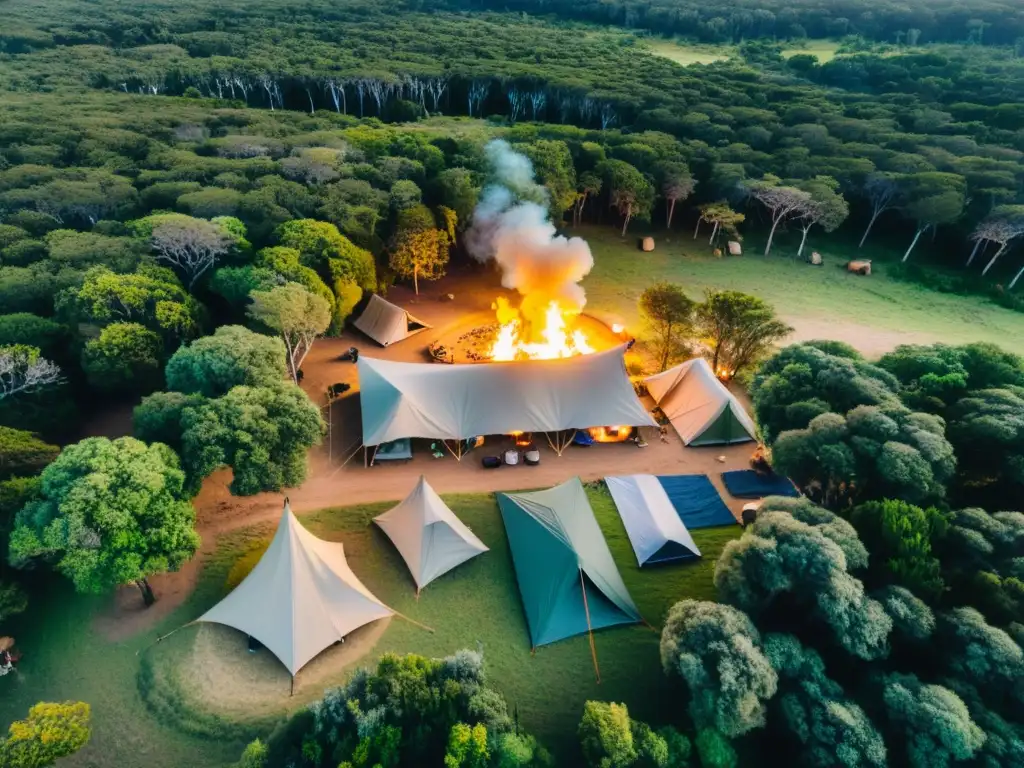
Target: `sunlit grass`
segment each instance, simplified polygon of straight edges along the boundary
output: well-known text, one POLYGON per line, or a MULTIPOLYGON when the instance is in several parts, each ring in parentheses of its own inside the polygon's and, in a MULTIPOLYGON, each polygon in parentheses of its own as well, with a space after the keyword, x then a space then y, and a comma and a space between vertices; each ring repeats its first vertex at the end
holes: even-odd
POLYGON ((710 64, 728 59, 734 54, 734 50, 728 46, 700 45, 655 37, 648 37, 643 40, 642 46, 654 54, 675 62, 683 66, 688 66, 696 64, 710 64))

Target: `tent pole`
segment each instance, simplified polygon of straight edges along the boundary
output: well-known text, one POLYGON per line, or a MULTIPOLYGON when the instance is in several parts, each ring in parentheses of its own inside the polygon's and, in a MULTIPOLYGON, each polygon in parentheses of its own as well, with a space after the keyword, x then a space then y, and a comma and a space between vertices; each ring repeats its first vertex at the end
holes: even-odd
POLYGON ((435 630, 408 617, 396 611, 392 611, 394 615, 414 625, 431 633, 435 633, 435 630))
POLYGON ((552 439, 550 433, 546 432, 544 433, 549 445, 556 454, 556 455, 561 456, 561 453, 556 443, 552 439))
POLYGON ((587 620, 588 632, 591 652, 596 674, 597 682, 600 685, 600 673, 596 654, 596 650, 590 618, 584 578, 583 570, 581 567, 579 570, 585 613, 587 620))
POLYGON ((364 468, 368 467, 367 447, 364 444, 363 448, 364 460, 364 468))
POLYGON ((154 645, 155 645, 179 631, 200 622, 196 621, 192 621, 182 625, 164 635, 161 636, 148 645, 136 652, 137 657, 143 650, 147 650, 154 645))
POLYGON ((290 697, 295 695, 294 694, 294 686, 295 678, 294 673, 291 677, 291 682, 290 697))

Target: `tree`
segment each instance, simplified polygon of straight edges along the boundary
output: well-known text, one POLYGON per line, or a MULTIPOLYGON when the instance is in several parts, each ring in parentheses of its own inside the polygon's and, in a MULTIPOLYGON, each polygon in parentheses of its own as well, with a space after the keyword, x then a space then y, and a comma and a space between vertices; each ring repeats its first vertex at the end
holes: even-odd
MULTIPOLYGON (((303 219, 285 222, 278 230, 280 245, 298 251, 303 264, 314 269, 320 274, 332 281, 344 278, 352 279, 365 290, 375 290, 377 286, 376 267, 372 254, 356 246, 332 224, 311 219, 303 219)), ((431 215, 429 225, 433 227, 433 219, 431 215)), ((407 210, 416 210, 419 206, 414 206, 407 210)))
POLYGON ((922 234, 929 229, 956 221, 961 216, 965 204, 966 184, 962 176, 949 173, 930 172, 910 175, 906 177, 904 215, 917 223, 917 227, 915 235, 902 260, 906 262, 922 234))
POLYGON ((779 693, 775 700, 785 723, 801 745, 801 764, 823 768, 862 768, 887 766, 887 753, 882 737, 860 706, 845 696, 841 686, 826 675, 824 662, 814 650, 803 647, 793 635, 771 634, 764 638, 764 653, 779 676, 779 693))
POLYGON ((60 703, 41 702, 31 708, 27 719, 11 723, 5 738, 0 739, 0 764, 8 768, 45 768, 54 764, 57 760, 72 755, 86 745, 91 735, 90 721, 91 717, 90 706, 84 702, 69 702, 60 703))
POLYGON ((151 244, 159 259, 171 265, 183 273, 187 281, 188 289, 192 290, 197 280, 208 270, 215 265, 218 259, 229 252, 234 240, 220 225, 207 220, 188 217, 175 217, 154 227, 151 236, 151 244))
POLYGON ((269 752, 267 747, 261 740, 257 739, 247 745, 239 761, 233 768, 266 768, 269 752))
POLYGON ((668 205, 666 226, 670 230, 676 203, 687 199, 692 193, 696 185, 688 167, 684 162, 664 162, 658 169, 658 173, 661 183, 661 191, 668 205))
POLYGON ((811 196, 806 192, 791 186, 779 186, 779 179, 772 177, 767 178, 754 184, 751 189, 751 195, 767 209, 771 216, 772 224, 765 250, 764 255, 769 255, 775 233, 779 224, 788 219, 795 217, 802 217, 811 208, 811 196))
POLYGON ((463 723, 456 723, 451 730, 447 749, 444 759, 444 768, 487 768, 490 755, 487 746, 487 730, 484 725, 478 724, 472 727, 463 723))
POLYGON ((829 628, 835 642, 852 655, 867 660, 882 658, 888 653, 887 639, 893 624, 879 603, 866 597, 862 583, 849 573, 850 566, 843 548, 825 534, 820 525, 805 523, 786 512, 771 511, 759 516, 754 524, 748 527, 740 539, 728 542, 715 567, 715 583, 720 599, 761 621, 772 611, 819 621, 829 628))
POLYGON ((754 625, 744 613, 727 605, 683 599, 670 609, 662 632, 660 649, 662 665, 668 675, 681 675, 690 692, 689 712, 699 732, 709 728, 729 739, 765 725, 765 704, 776 692, 777 676, 760 646, 760 637, 754 625))
POLYGON ((27 394, 58 385, 64 381, 60 368, 55 364, 41 356, 39 348, 20 345, 0 346, 0 401, 21 394, 27 394))
POLYGON ((599 165, 597 170, 602 174, 605 186, 608 190, 610 203, 624 218, 621 235, 625 235, 629 223, 634 215, 644 219, 649 218, 654 199, 654 189, 648 178, 633 166, 621 160, 606 160, 599 165))
POLYGON ((401 179, 394 182, 391 188, 389 196, 389 205, 391 209, 398 212, 422 203, 422 192, 419 186, 412 180, 401 179))
POLYGON ((452 245, 456 245, 457 241, 457 234, 460 223, 457 212, 455 210, 442 205, 438 207, 437 211, 444 224, 444 230, 447 234, 452 245))
POLYGON ((99 390, 114 392, 146 392, 158 387, 161 381, 161 365, 163 357, 163 342, 157 334, 138 323, 117 322, 104 327, 98 337, 87 342, 82 354, 82 367, 88 378, 90 385, 99 390))
POLYGON ((196 393, 208 397, 221 397, 237 385, 256 386, 272 386, 284 380, 288 376, 285 347, 280 339, 253 332, 241 326, 220 326, 212 336, 207 336, 179 348, 167 363, 165 374, 168 389, 188 394, 196 393))
POLYGON ((436 178, 435 182, 442 205, 455 211, 463 229, 471 222, 473 213, 476 206, 480 190, 478 185, 474 181, 473 174, 467 169, 460 166, 443 170, 436 178))
POLYGON ((0 316, 0 348, 9 346, 20 345, 38 348, 42 357, 51 358, 62 350, 67 336, 66 329, 58 322, 29 313, 14 313, 0 316))
POLYGON ((948 518, 935 507, 922 508, 901 500, 872 501, 855 507, 850 514, 851 521, 874 556, 872 567, 884 576, 884 580, 907 588, 933 602, 938 600, 944 592, 945 585, 941 575, 941 564, 934 552, 934 543, 938 543, 945 535, 949 526, 948 518))
POLYGON ((746 216, 734 211, 726 201, 706 204, 700 207, 700 213, 694 234, 694 239, 696 239, 701 222, 707 221, 713 225, 712 233, 709 239, 709 244, 714 244, 717 237, 723 231, 733 238, 739 239, 737 226, 745 220, 746 216))
POLYGON ((961 483, 977 491, 983 488, 996 499, 1018 498, 1024 485, 1024 392, 1015 386, 1002 389, 986 389, 973 392, 956 403, 950 411, 948 434, 959 461, 959 472, 961 483))
POLYGON ((875 223, 882 213, 897 207, 900 192, 899 175, 882 172, 877 172, 869 175, 863 184, 862 191, 870 203, 872 212, 869 222, 859 243, 858 248, 863 247, 875 223))
POLYGON ((994 701, 1001 697, 1021 699, 1020 685, 1024 682, 1024 652, 1008 633, 987 623, 981 613, 970 606, 955 608, 939 617, 937 638, 945 656, 948 669, 954 676, 981 686, 994 701))
POLYGON ((588 199, 595 197, 601 192, 603 182, 601 176, 592 171, 588 171, 581 173, 578 177, 577 188, 574 206, 573 225, 577 226, 581 224, 583 211, 588 199))
POLYGON ((415 292, 419 296, 418 281, 420 277, 426 280, 437 280, 444 276, 445 268, 448 262, 450 243, 448 235, 445 231, 436 229, 407 232, 399 238, 392 251, 389 262, 392 269, 400 277, 413 279, 415 292))
POLYGON ((896 585, 889 585, 871 595, 879 601, 893 622, 893 638, 920 642, 928 639, 934 633, 936 626, 936 619, 929 606, 907 589, 896 585))
POLYGON ((690 336, 693 330, 693 321, 696 305, 685 293, 682 287, 676 284, 665 282, 659 282, 645 289, 640 298, 639 309, 641 314, 654 333, 654 341, 653 348, 660 370, 666 370, 669 365, 685 348, 684 339, 690 336))
POLYGON ((564 212, 573 205, 576 198, 576 173, 569 147, 564 141, 554 140, 541 140, 519 147, 530 160, 537 178, 547 191, 552 221, 561 223, 564 212))
POLYGON ((267 291, 256 291, 251 294, 252 303, 247 312, 250 317, 280 335, 286 348, 288 369, 293 381, 298 382, 298 373, 316 338, 325 332, 331 321, 330 307, 324 299, 311 293, 298 284, 290 283, 267 291))
MULTIPOLYGON (((0 480, 16 475, 27 475, 36 474, 55 459, 60 451, 59 447, 45 442, 29 432, 0 426, 0 480)), ((0 523, 0 530, 4 527, 0 523)))
POLYGON ((319 409, 299 387, 281 382, 274 386, 258 387, 236 386, 223 396, 195 406, 185 406, 181 412, 181 438, 183 463, 188 474, 189 486, 197 489, 202 480, 215 470, 228 465, 234 471, 230 491, 237 495, 251 495, 264 491, 274 491, 301 484, 306 475, 306 454, 309 448, 319 443, 325 429, 319 409))
POLYGON ((1012 241, 1024 235, 1024 206, 1002 206, 993 211, 991 215, 979 223, 971 234, 969 239, 974 241, 975 245, 965 265, 969 267, 982 245, 982 251, 991 243, 995 243, 1000 246, 981 272, 984 276, 1009 247, 1012 241))
POLYGON ((112 441, 105 438, 90 438, 68 447, 42 473, 41 498, 26 505, 17 515, 10 542, 11 562, 18 568, 41 556, 55 562, 56 569, 72 580, 78 592, 102 593, 121 584, 136 583, 147 605, 155 600, 147 578, 153 574, 178 569, 196 553, 200 540, 194 529, 195 512, 184 489, 185 476, 173 451, 163 444, 148 445, 128 436, 112 441))
POLYGON ((637 758, 637 753, 634 747, 630 718, 626 706, 622 704, 587 701, 584 706, 584 710, 578 731, 584 757, 591 768, 627 768, 633 765, 637 758))
POLYGON ((810 203, 800 216, 800 226, 803 234, 797 256, 802 256, 808 233, 813 226, 819 225, 827 232, 832 232, 840 226, 849 214, 849 205, 841 193, 839 184, 834 178, 827 176, 817 176, 812 180, 801 184, 801 188, 810 195, 810 203))
POLYGON ((705 339, 710 351, 712 368, 720 376, 724 370, 728 379, 761 360, 772 346, 794 330, 776 317, 774 308, 757 297, 733 291, 716 291, 707 293, 704 302, 696 307, 696 328, 699 335, 705 339))
POLYGON ((969 759, 982 747, 985 736, 981 729, 972 721, 966 705, 954 692, 943 686, 923 683, 914 675, 894 673, 882 677, 884 709, 895 738, 890 739, 890 747, 896 755, 904 755, 911 768, 944 768, 955 762, 969 759))

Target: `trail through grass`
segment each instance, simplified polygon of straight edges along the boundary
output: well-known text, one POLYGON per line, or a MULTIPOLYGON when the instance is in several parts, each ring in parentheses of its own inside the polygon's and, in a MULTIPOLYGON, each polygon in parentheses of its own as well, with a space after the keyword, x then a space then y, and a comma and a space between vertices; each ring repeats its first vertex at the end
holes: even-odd
MULTIPOLYGON (((474 494, 445 497, 454 510, 492 550, 431 583, 416 601, 413 582, 392 544, 369 522, 390 503, 326 510, 301 518, 315 535, 344 542, 352 569, 377 596, 401 613, 436 630, 432 633, 396 618, 362 665, 389 651, 442 657, 464 647, 483 648, 490 680, 518 711, 522 723, 569 765, 576 757, 576 727, 586 699, 625 701, 636 716, 661 724, 670 715, 660 705, 670 685, 660 668, 658 632, 643 626, 618 627, 595 634, 602 684, 596 682, 587 638, 583 636, 540 648, 533 656, 504 530, 493 495, 474 494)), ((103 601, 74 595, 62 585, 58 595, 36 603, 42 607, 19 638, 30 651, 23 666, 24 679, 14 687, 0 679, 0 726, 23 714, 38 700, 82 699, 94 705, 94 742, 68 765, 134 768, 214 768, 236 759, 243 739, 273 724, 263 709, 255 722, 234 723, 202 711, 202 703, 177 685, 173 667, 187 659, 198 629, 188 628, 137 656, 159 631, 125 644, 110 644, 90 631, 90 621, 103 601)), ((723 545, 741 532, 739 526, 695 531, 693 537, 705 556, 697 562, 640 570, 610 495, 590 490, 591 501, 614 558, 642 615, 658 629, 669 607, 681 598, 714 599, 713 568, 723 545)), ((160 630, 166 631, 199 615, 224 595, 224 580, 236 558, 273 532, 265 526, 225 536, 204 571, 195 594, 160 630)), ((283 685, 280 712, 293 705, 283 685)), ((346 678, 347 670, 329 682, 336 684, 346 678)))

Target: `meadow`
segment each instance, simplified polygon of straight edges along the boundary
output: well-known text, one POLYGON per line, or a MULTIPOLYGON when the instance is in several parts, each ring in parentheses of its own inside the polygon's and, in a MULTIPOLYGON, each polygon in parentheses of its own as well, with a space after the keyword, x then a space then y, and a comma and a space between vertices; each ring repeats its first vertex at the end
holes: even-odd
MULTIPOLYGON (((602 681, 597 684, 587 638, 582 636, 531 651, 507 541, 493 495, 449 495, 445 500, 492 550, 430 584, 416 600, 413 582, 395 549, 369 521, 389 503, 325 510, 300 517, 315 535, 344 542, 352 569, 378 597, 404 615, 435 630, 430 632, 400 619, 393 619, 371 652, 358 663, 368 664, 385 651, 443 656, 465 647, 483 649, 490 679, 517 712, 521 723, 562 759, 571 759, 578 748, 574 731, 586 699, 625 701, 636 715, 657 722, 668 683, 660 668, 658 631, 639 625, 597 632, 595 640, 602 681)), ((240 719, 208 708, 190 685, 192 649, 204 627, 187 627, 155 646, 154 638, 198 617, 225 594, 225 579, 233 563, 274 532, 266 525, 223 536, 215 553, 205 564, 197 589, 188 601, 157 628, 124 642, 110 642, 92 626, 109 599, 75 596, 62 583, 52 585, 51 597, 19 628, 18 639, 27 652, 17 681, 4 680, 5 694, 0 700, 0 722, 13 719, 38 700, 81 699, 92 703, 95 729, 90 745, 65 763, 69 766, 145 765, 151 768, 212 768, 233 762, 247 738, 266 733, 288 711, 314 698, 325 686, 342 682, 351 667, 304 688, 300 672, 296 697, 288 698, 288 675, 283 667, 272 667, 281 698, 258 717, 240 719)), ((593 508, 618 567, 643 617, 658 630, 668 608, 681 598, 714 599, 713 567, 724 544, 741 533, 738 526, 694 531, 694 539, 704 556, 699 561, 640 570, 611 498, 602 490, 588 489, 593 508)), ((240 634, 217 633, 229 642, 244 643, 240 634)))

